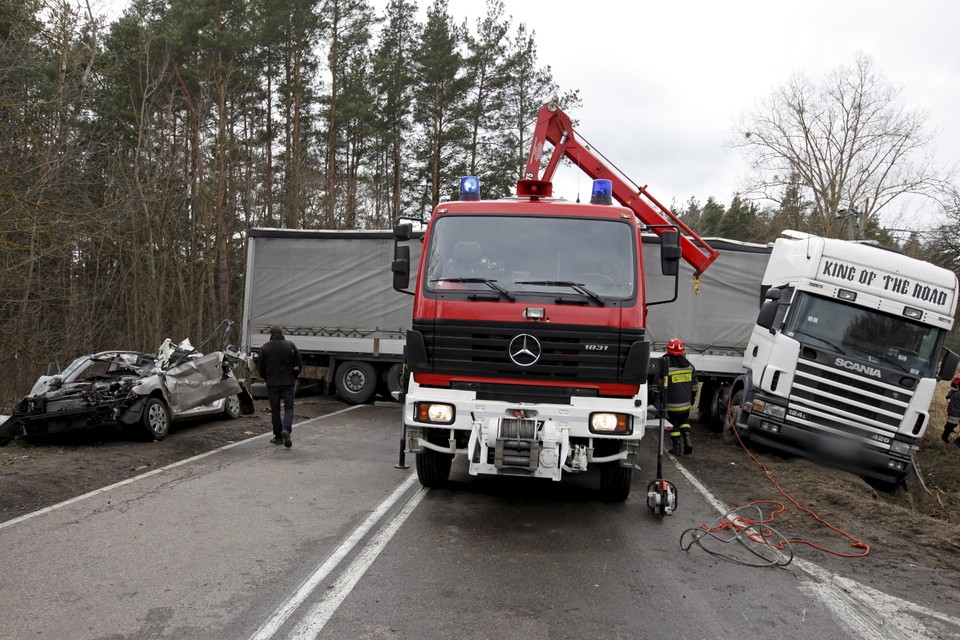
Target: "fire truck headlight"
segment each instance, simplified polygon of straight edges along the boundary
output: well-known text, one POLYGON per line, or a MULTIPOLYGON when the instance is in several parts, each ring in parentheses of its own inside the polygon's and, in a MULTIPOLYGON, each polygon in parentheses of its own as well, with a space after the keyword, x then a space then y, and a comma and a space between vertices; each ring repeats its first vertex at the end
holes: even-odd
POLYGON ((591 432, 598 433, 613 433, 621 435, 628 435, 632 433, 632 417, 627 414, 602 412, 590 414, 589 426, 591 432))
POLYGON ((421 402, 417 402, 414 408, 415 417, 418 422, 440 424, 453 424, 455 417, 455 408, 453 405, 437 403, 421 402))

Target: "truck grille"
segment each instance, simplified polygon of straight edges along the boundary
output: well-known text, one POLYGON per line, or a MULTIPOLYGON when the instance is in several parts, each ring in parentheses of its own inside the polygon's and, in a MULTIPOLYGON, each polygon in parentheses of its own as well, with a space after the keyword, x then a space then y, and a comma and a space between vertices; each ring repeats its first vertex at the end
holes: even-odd
POLYGON ((867 437, 878 430, 888 433, 898 431, 913 395, 913 389, 867 378, 813 361, 801 358, 798 362, 794 386, 791 393, 791 422, 805 423, 804 419, 797 416, 797 411, 802 412, 815 424, 862 437, 867 437))
POLYGON ((448 322, 429 323, 414 321, 413 329, 422 332, 432 373, 527 380, 560 381, 574 383, 616 383, 632 342, 643 340, 644 329, 623 330, 617 327, 594 327, 562 326, 528 323, 494 323, 448 322), (539 359, 531 366, 521 366, 512 361, 509 354, 511 341, 524 334, 534 337, 539 344, 539 359))

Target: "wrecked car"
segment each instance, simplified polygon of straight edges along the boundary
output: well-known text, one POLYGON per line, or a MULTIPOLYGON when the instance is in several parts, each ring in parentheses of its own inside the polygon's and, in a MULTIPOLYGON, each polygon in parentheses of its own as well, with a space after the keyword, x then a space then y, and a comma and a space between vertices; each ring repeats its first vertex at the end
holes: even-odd
POLYGON ((204 416, 221 415, 231 418, 254 411, 252 398, 232 370, 244 360, 237 348, 226 344, 233 321, 225 321, 201 346, 223 331, 221 350, 203 354, 187 340, 176 345, 167 337, 156 354, 117 350, 81 356, 60 372, 56 366, 38 379, 30 393, 15 405, 9 419, 0 424, 0 447, 16 437, 39 436, 86 428, 108 426, 140 428, 142 436, 159 441, 167 436, 172 422, 204 416))

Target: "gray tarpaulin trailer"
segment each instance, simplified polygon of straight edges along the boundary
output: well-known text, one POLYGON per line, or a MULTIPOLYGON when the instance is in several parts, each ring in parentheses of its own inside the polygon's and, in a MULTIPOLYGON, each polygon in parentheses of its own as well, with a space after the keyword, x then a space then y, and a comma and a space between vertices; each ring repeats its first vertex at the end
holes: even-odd
MULTIPOLYGON (((249 233, 243 321, 243 348, 254 354, 267 339, 267 327, 277 323, 296 344, 305 358, 304 378, 323 381, 325 391, 336 390, 347 402, 366 403, 378 390, 384 395, 399 387, 405 333, 411 322, 413 297, 392 289, 393 236, 391 231, 319 231, 267 229, 252 229, 249 233)), ((677 301, 648 307, 648 335, 658 356, 670 338, 679 336, 686 343, 688 357, 697 369, 702 383, 701 410, 709 413, 719 389, 742 371, 742 356, 754 326, 761 299, 760 284, 771 250, 769 246, 711 238, 706 241, 721 254, 700 279, 700 294, 695 296, 692 269, 683 261, 677 301)), ((659 243, 653 235, 643 238, 648 302, 668 299, 673 296, 672 278, 659 277, 659 243)), ((420 243, 411 243, 412 264, 418 265, 420 243)))
MULTIPOLYGON (((743 371, 742 359, 755 324, 762 299, 761 283, 773 246, 713 238, 703 239, 721 254, 700 277, 699 295, 695 291, 692 267, 682 260, 677 301, 668 304, 648 306, 647 335, 653 343, 654 356, 661 356, 670 338, 679 337, 684 341, 688 358, 698 371, 698 378, 702 385, 699 400, 700 421, 716 418, 721 389, 743 371)), ((648 303, 671 298, 673 294, 672 279, 658 277, 660 243, 644 236, 644 262, 647 275, 647 297, 648 303)))
MULTIPOLYGON (((249 231, 242 333, 243 349, 254 355, 267 340, 269 325, 280 325, 302 353, 305 367, 300 382, 320 381, 325 392, 335 390, 345 401, 361 404, 371 399, 377 391, 388 397, 390 390, 399 389, 403 348, 412 313, 412 296, 395 291, 392 286, 393 235, 391 231, 317 231, 256 228, 249 231)), ((412 243, 413 261, 419 261, 419 243, 412 243)))

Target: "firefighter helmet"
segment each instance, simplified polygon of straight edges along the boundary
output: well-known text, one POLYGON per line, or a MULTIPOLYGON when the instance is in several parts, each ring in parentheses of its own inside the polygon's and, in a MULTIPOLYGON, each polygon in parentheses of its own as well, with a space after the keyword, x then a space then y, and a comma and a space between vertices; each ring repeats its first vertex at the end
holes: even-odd
POLYGON ((685 346, 683 341, 679 338, 673 338, 668 341, 667 346, 667 353, 671 355, 684 355, 685 351, 685 346))
POLYGON ((960 388, 960 374, 956 375, 956 377, 955 375, 951 381, 951 386, 955 388, 960 388))

